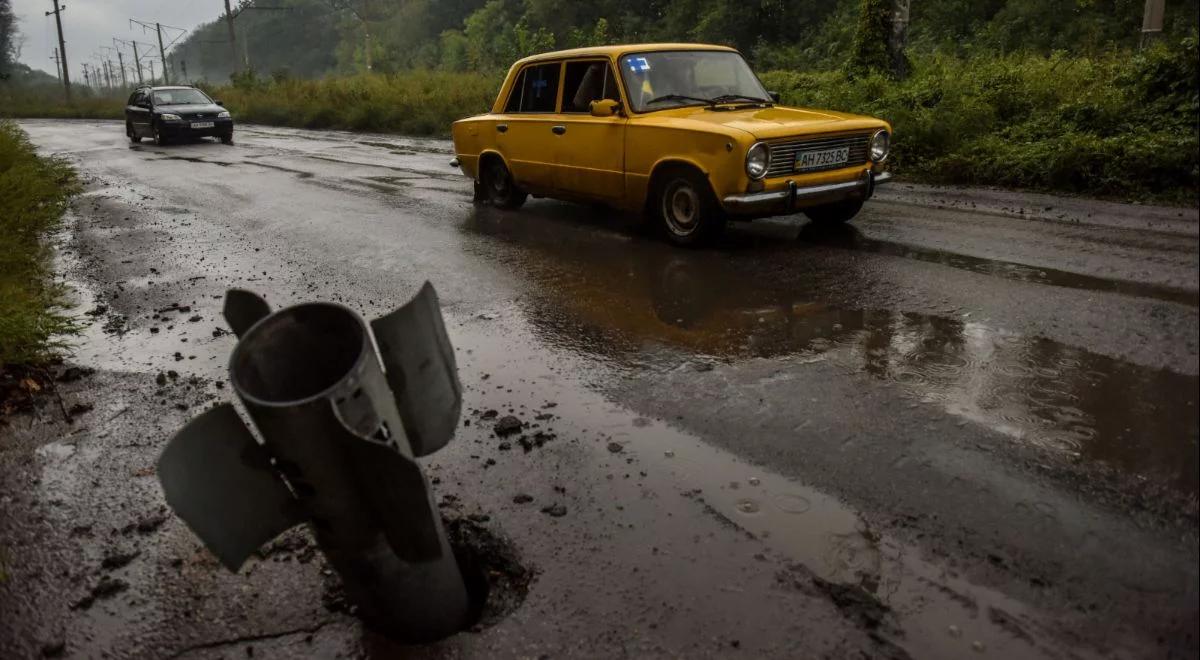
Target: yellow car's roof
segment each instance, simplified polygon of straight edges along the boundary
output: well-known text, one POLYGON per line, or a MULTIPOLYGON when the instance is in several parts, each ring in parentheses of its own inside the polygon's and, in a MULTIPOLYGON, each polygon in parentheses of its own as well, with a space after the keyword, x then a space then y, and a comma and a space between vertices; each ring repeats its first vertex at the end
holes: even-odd
POLYGON ((689 43, 648 43, 646 44, 630 44, 589 47, 556 51, 532 55, 520 60, 515 64, 520 65, 532 62, 573 57, 597 56, 614 57, 621 54, 633 52, 669 51, 690 50, 715 50, 737 52, 732 48, 720 45, 689 43))

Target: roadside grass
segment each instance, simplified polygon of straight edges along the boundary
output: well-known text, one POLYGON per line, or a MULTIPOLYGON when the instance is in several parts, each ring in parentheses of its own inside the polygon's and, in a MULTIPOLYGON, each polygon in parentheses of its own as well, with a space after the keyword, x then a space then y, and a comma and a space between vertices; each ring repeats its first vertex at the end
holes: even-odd
MULTIPOLYGON (((1200 63, 1195 37, 1137 52, 1117 51, 1098 56, 979 53, 971 58, 929 53, 912 55, 912 76, 898 82, 878 73, 767 71, 760 75, 768 88, 780 92, 786 104, 882 117, 894 124, 893 168, 907 180, 952 184, 984 185, 1196 206, 1200 184, 1200 63)), ((453 120, 488 110, 503 79, 503 71, 451 72, 417 70, 386 74, 365 74, 309 80, 239 76, 232 85, 199 85, 230 108, 240 121, 305 128, 325 128, 445 137, 453 120)), ((59 95, 10 93, 11 99, 0 98, 0 112, 16 116, 65 117, 120 117, 123 99, 84 98, 68 109, 55 100, 59 95)))
POLYGON ((78 327, 65 313, 64 287, 54 281, 47 235, 58 226, 69 199, 77 189, 75 171, 61 159, 39 157, 23 132, 12 121, 0 120, 0 373, 23 367, 40 365, 55 357, 65 346, 67 339, 78 327))

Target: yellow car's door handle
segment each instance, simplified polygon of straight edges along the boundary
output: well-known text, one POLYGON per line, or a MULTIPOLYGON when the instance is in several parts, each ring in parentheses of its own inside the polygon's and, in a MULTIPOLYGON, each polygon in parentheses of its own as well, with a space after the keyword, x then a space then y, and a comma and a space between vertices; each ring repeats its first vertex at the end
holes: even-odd
POLYGON ((505 133, 508 129, 508 125, 506 124, 497 124, 496 126, 496 130, 501 133, 505 133))
POLYGON ((552 132, 557 135, 563 135, 566 131, 566 127, 562 125, 557 125, 552 127, 552 132))

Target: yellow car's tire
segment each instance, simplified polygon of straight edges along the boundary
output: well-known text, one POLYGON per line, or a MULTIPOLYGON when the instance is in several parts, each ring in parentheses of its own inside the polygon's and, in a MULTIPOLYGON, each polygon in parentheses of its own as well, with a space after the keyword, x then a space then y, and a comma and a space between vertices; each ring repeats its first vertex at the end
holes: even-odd
POLYGON ((848 222, 856 216, 863 206, 863 200, 849 199, 838 202, 809 208, 803 211, 813 222, 819 225, 835 225, 848 222))
POLYGON ((499 157, 490 159, 484 164, 481 176, 481 183, 488 200, 493 206, 503 209, 516 209, 523 205, 529 195, 517 186, 504 162, 499 157))
POLYGON ((682 246, 698 246, 712 241, 722 233, 725 225, 725 218, 706 179, 698 172, 685 168, 676 168, 657 177, 652 208, 662 234, 672 243, 682 246))

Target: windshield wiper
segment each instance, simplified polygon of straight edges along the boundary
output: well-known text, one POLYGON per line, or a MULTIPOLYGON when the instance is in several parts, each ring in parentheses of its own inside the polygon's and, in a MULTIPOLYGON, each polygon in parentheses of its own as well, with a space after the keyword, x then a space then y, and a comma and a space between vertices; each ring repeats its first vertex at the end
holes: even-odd
POLYGON ((768 99, 757 98, 750 96, 735 94, 725 94, 709 100, 714 104, 728 103, 735 101, 745 101, 757 103, 764 103, 768 104, 773 103, 768 99))
POLYGON ((708 105, 713 105, 713 100, 697 97, 675 94, 667 94, 647 101, 645 105, 649 105, 661 102, 670 101, 694 101, 704 103, 708 105))

